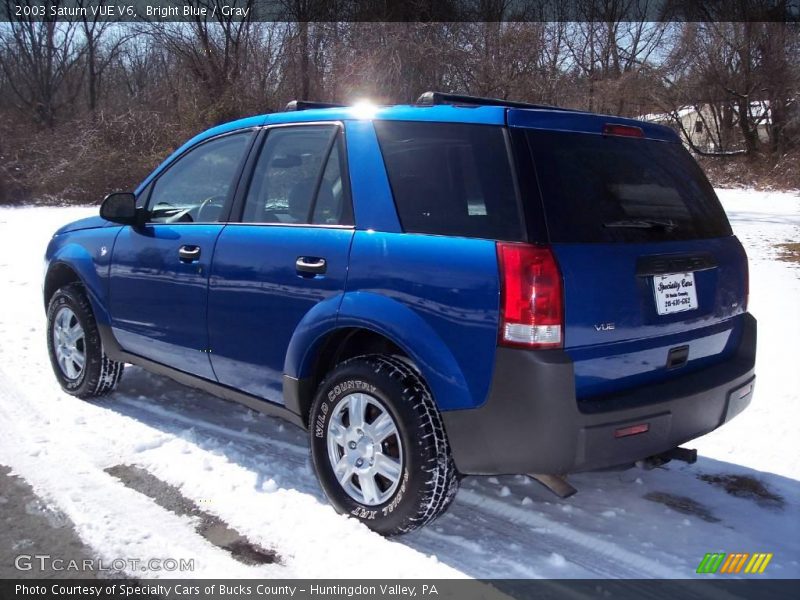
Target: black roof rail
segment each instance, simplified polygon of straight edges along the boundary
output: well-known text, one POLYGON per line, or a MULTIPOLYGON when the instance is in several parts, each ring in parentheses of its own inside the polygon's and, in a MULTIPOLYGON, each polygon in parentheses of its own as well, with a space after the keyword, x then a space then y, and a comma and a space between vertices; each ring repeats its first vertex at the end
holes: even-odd
POLYGON ((335 108, 339 108, 346 107, 347 105, 332 103, 319 102, 302 100, 293 100, 288 102, 285 108, 285 111, 298 111, 312 109, 335 108))
POLYGON ((439 105, 460 105, 483 106, 500 106, 514 108, 530 108, 554 110, 570 112, 581 112, 574 109, 563 108, 559 107, 522 102, 512 101, 494 98, 479 97, 466 95, 433 91, 427 91, 420 95, 416 103, 418 105, 428 106, 439 105))

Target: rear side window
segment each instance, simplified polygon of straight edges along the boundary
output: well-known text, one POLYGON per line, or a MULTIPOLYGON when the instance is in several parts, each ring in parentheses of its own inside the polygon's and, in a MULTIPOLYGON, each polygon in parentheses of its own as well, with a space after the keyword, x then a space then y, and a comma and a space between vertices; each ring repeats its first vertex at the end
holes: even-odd
POLYGON ((523 234, 509 157, 503 129, 495 126, 460 124, 380 121, 375 123, 376 130, 401 224, 406 232, 520 241, 523 234))
POLYGON ((541 190, 550 242, 642 242, 699 239, 728 236, 732 233, 726 216, 710 184, 698 166, 681 144, 652 140, 567 132, 529 131, 526 135, 532 153, 541 190))

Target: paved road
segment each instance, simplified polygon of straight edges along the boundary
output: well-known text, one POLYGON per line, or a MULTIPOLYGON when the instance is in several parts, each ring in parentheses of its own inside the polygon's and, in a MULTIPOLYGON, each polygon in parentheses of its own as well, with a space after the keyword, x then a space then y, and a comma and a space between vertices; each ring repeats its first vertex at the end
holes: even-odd
POLYGON ((91 550, 80 540, 71 522, 63 514, 48 507, 33 491, 29 485, 19 478, 10 474, 10 469, 0 464, 0 578, 92 578, 98 576, 94 571, 55 570, 48 568, 41 570, 39 559, 19 559, 23 566, 30 561, 31 570, 19 570, 14 566, 18 556, 48 555, 54 559, 75 560, 81 565, 84 559, 94 559, 91 550))

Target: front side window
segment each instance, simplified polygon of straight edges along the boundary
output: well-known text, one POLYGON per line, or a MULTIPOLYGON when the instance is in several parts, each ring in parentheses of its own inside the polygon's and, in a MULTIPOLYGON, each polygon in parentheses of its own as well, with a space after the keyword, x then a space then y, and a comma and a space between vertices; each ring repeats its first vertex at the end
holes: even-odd
POLYGON ((269 132, 253 173, 245 205, 242 222, 253 223, 344 225, 352 224, 351 206, 343 172, 343 145, 339 127, 334 125, 311 125, 305 126, 275 128, 269 132))
POLYGON ((148 204, 151 223, 200 223, 217 222, 222 216, 228 195, 232 188, 237 171, 252 138, 253 132, 245 132, 225 136, 203 143, 184 154, 160 176, 155 183, 148 204))

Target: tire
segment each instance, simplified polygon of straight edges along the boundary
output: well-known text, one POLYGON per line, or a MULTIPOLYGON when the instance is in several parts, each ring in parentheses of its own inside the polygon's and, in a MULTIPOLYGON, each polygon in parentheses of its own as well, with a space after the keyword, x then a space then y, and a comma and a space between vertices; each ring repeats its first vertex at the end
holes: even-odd
POLYGON ((410 532, 429 523, 446 511, 456 494, 459 481, 440 416, 427 386, 415 370, 402 360, 384 355, 367 355, 350 359, 338 365, 319 386, 309 417, 311 456, 320 485, 337 511, 357 518, 373 530, 384 535, 396 535, 410 532), (337 463, 340 468, 338 477, 334 467, 337 463), (391 429, 385 415, 391 416, 391 429), (359 412, 365 415, 363 421, 358 418, 359 412))
POLYGON ((113 391, 122 376, 124 364, 112 360, 105 354, 92 309, 81 284, 71 283, 57 290, 50 300, 47 312, 47 343, 51 364, 56 377, 63 390, 70 394, 84 399, 103 396, 113 391), (83 337, 75 338, 80 328, 83 337))

